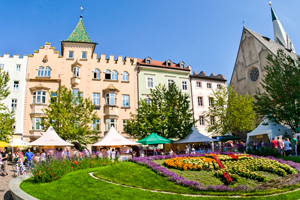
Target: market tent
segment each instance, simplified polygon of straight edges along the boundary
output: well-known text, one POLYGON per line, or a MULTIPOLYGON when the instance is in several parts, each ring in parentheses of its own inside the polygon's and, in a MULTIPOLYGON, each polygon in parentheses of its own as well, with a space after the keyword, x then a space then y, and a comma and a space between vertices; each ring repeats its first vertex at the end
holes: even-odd
POLYGON ((28 147, 28 142, 24 141, 20 139, 15 138, 17 139, 12 139, 10 143, 6 145, 8 146, 6 147, 28 147))
POLYGON ((251 142, 249 141, 262 140, 262 139, 266 142, 267 142, 266 138, 267 139, 270 141, 277 136, 284 135, 285 133, 290 134, 292 134, 292 130, 287 128, 280 124, 269 120, 268 117, 264 117, 263 121, 260 123, 258 127, 251 132, 247 134, 247 143, 251 142))
POLYGON ((172 143, 173 141, 169 139, 167 139, 154 133, 151 134, 145 138, 141 140, 137 141, 137 142, 145 145, 150 144, 163 144, 172 143))
POLYGON ((72 146, 74 145, 65 141, 57 134, 52 126, 50 126, 46 132, 46 133, 36 140, 28 144, 30 146, 72 146))
POLYGON ((0 141, 0 148, 6 147, 8 143, 4 142, 5 141, 0 141))
POLYGON ((218 141, 220 140, 210 138, 202 134, 193 127, 192 128, 192 132, 187 136, 183 139, 179 140, 175 142, 173 142, 177 144, 182 143, 189 143, 206 142, 213 142, 218 141))
POLYGON ((116 129, 112 126, 110 129, 102 139, 96 143, 91 146, 115 146, 132 145, 138 145, 140 144, 127 139, 118 133, 116 129))

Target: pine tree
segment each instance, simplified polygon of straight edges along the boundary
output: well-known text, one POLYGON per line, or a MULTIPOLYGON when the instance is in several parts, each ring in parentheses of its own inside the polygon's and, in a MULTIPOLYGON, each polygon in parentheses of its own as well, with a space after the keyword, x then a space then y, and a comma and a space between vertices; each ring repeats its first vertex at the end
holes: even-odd
POLYGON ((168 138, 183 138, 190 133, 192 127, 196 122, 193 118, 193 113, 190 107, 189 95, 181 91, 175 84, 171 84, 168 89, 160 84, 155 89, 151 89, 151 91, 147 98, 139 101, 139 107, 136 115, 132 114, 124 130, 130 135, 136 138, 141 139, 147 136, 153 132, 163 137, 168 138))

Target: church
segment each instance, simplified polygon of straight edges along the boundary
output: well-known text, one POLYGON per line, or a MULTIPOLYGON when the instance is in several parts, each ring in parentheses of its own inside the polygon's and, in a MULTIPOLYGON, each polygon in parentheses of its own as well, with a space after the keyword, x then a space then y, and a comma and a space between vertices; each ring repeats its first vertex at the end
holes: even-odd
POLYGON ((273 25, 274 35, 274 41, 267 37, 261 35, 245 27, 244 26, 243 30, 240 43, 230 83, 235 91, 243 96, 247 93, 253 97, 258 90, 258 88, 262 91, 264 91, 261 85, 262 80, 266 72, 265 73, 264 67, 268 64, 266 57, 270 54, 276 57, 278 49, 283 49, 285 53, 290 56, 294 59, 296 59, 298 55, 296 53, 295 49, 291 40, 283 28, 279 20, 272 7, 271 8, 271 13, 273 25))

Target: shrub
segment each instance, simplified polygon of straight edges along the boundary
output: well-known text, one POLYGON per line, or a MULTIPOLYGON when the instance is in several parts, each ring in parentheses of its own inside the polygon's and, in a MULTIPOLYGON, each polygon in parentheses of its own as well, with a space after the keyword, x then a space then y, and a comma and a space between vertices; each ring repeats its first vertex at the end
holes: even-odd
POLYGON ((281 154, 279 150, 275 148, 267 147, 263 148, 258 148, 254 150, 250 148, 248 148, 247 153, 248 154, 256 155, 261 156, 271 156, 276 157, 281 156, 281 154))

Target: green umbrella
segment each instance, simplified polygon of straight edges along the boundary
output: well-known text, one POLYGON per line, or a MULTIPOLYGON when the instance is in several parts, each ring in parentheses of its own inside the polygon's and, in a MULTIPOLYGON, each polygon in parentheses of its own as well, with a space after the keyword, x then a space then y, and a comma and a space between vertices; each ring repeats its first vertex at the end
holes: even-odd
POLYGON ((137 142, 145 145, 150 144, 160 144, 173 143, 173 141, 169 139, 167 139, 154 133, 152 133, 152 134, 145 138, 141 140, 137 141, 137 142))
POLYGON ((242 138, 235 136, 221 136, 223 137, 219 138, 220 141, 224 141, 233 140, 238 140, 242 138))

